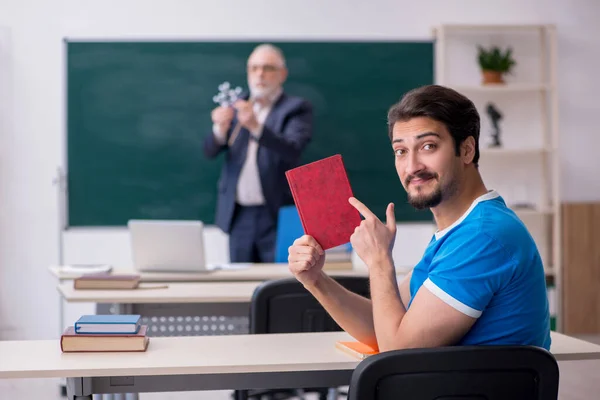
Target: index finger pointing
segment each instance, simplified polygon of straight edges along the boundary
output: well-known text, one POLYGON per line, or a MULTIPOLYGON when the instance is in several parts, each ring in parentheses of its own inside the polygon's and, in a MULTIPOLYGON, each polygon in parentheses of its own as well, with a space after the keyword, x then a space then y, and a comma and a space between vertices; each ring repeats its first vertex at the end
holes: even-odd
POLYGON ((356 209, 366 218, 376 218, 375 214, 374 214, 368 209, 369 208, 357 199, 353 197, 349 197, 349 203, 356 209))

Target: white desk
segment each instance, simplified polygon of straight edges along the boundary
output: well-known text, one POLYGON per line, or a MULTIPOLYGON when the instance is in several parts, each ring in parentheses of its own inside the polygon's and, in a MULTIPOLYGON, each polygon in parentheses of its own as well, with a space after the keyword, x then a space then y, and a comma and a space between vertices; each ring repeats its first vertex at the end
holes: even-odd
MULTIPOLYGON (((287 263, 266 263, 264 264, 256 264, 248 268, 233 270, 219 270, 211 272, 193 273, 179 272, 175 273, 167 272, 144 272, 140 273, 141 282, 193 282, 216 281, 263 281, 284 278, 292 276, 287 263)), ((368 270, 356 270, 352 269, 352 264, 348 262, 332 262, 325 264, 324 270, 330 274, 336 276, 368 276, 368 270)), ((61 266, 52 266, 48 268, 52 274, 60 281, 72 280, 81 276, 80 274, 67 273, 61 270, 61 266)), ((131 268, 121 267, 114 267, 112 273, 121 273, 125 274, 138 273, 131 268)))
MULTIPOLYGON (((149 319, 145 323, 152 326, 151 317, 203 317, 208 316, 231 317, 241 317, 246 321, 249 314, 249 307, 254 290, 263 282, 258 281, 246 282, 232 282, 152 283, 141 283, 142 288, 130 290, 76 290, 73 286, 73 280, 58 285, 57 289, 67 303, 87 302, 96 304, 97 313, 132 314, 139 314, 149 319)), ((150 326, 150 335, 154 336, 162 332, 150 326)), ((245 322, 236 332, 247 333, 245 322)))
POLYGON ((141 283, 139 289, 125 290, 74 290, 73 281, 58 284, 57 289, 65 300, 70 303, 77 302, 87 302, 105 304, 111 304, 120 303, 124 304, 181 303, 191 303, 195 304, 210 303, 240 303, 249 304, 254 291, 262 282, 258 281, 244 282, 201 282, 183 283, 179 282, 173 283, 141 283))
MULTIPOLYGON (((92 393, 157 392, 176 391, 298 387, 331 387, 348 385, 351 374, 359 361, 335 348, 335 341, 352 339, 344 332, 318 333, 151 338, 148 350, 143 353, 61 353, 58 340, 34 341, 0 341, 0 378, 66 378, 70 399, 77 397, 90 400, 92 393)), ((553 332, 551 351, 558 361, 571 360, 600 359, 600 346, 553 332)))
MULTIPOLYGON (((76 292, 68 287, 79 274, 65 273, 59 266, 49 267, 50 272, 60 281, 59 290, 67 302, 91 302, 97 304, 96 313, 139 314, 151 318, 160 318, 153 321, 160 324, 161 317, 173 317, 177 318, 200 317, 220 318, 234 318, 225 320, 227 326, 233 325, 233 331, 228 333, 247 333, 248 304, 253 290, 259 282, 269 280, 293 277, 286 263, 272 264, 256 264, 248 268, 235 270, 222 270, 200 273, 141 273, 142 283, 167 283, 171 285, 175 283, 192 282, 205 283, 205 286, 198 287, 196 292, 191 287, 188 291, 182 287, 166 292, 160 292, 148 289, 146 293, 137 292, 133 293, 118 292, 118 296, 131 295, 136 298, 115 298, 117 291, 104 291, 76 292), (254 282, 254 285, 231 286, 231 293, 224 293, 223 286, 210 286, 219 283, 254 282), (215 293, 216 301, 210 294, 215 293)), ((353 270, 350 262, 327 262, 324 269, 332 276, 368 276, 368 270, 353 270)), ((60 299, 60 332, 65 325, 63 311, 64 302, 60 299)), ((131 268, 113 268, 113 273, 132 273, 131 268)), ((172 333, 160 329, 150 334, 172 333)))

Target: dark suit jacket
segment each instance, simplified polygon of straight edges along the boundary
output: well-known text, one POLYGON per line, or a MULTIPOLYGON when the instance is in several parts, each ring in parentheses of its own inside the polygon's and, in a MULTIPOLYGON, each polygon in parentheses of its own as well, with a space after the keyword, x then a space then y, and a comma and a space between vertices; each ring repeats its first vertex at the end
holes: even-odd
MULTIPOLYGON (((299 165, 300 156, 312 137, 313 114, 312 107, 307 101, 297 97, 287 96, 284 92, 272 107, 264 124, 262 134, 258 141, 257 164, 266 205, 274 221, 276 222, 279 208, 284 205, 294 204, 285 174, 286 171, 299 165)), ((215 223, 226 233, 230 232, 235 206, 237 182, 246 157, 249 140, 257 140, 243 127, 232 146, 221 145, 216 141, 212 132, 205 137, 204 144, 204 153, 207 158, 215 158, 220 152, 225 151, 225 161, 218 184, 218 196, 215 223)), ((228 139, 237 123, 235 117, 227 134, 228 139)))

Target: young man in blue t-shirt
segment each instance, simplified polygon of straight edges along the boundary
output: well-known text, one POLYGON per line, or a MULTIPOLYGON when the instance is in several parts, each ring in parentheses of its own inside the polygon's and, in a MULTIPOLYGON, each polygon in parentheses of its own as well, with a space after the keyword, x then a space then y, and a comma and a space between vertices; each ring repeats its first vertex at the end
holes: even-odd
POLYGON ((432 84, 409 92, 388 112, 388 130, 394 153, 397 173, 408 195, 408 202, 418 209, 431 208, 438 228, 420 261, 409 275, 398 285, 391 253, 396 231, 394 205, 389 203, 384 224, 363 204, 354 197, 348 200, 365 218, 350 238, 354 249, 369 268, 371 300, 349 292, 322 271, 325 258, 324 252, 314 238, 306 235, 296 240, 289 250, 289 267, 296 277, 319 301, 342 328, 358 340, 384 351, 395 349, 455 345, 491 345, 520 344, 550 348, 550 322, 543 266, 535 243, 524 225, 496 192, 486 188, 478 170, 480 117, 472 102, 454 90, 432 84))

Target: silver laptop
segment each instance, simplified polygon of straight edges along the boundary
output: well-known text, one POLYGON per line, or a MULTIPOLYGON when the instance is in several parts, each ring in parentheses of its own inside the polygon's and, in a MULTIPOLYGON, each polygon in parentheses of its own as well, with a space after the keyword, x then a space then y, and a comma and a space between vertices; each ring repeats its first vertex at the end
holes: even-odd
POLYGON ((200 221, 152 220, 130 220, 128 224, 134 268, 139 271, 170 272, 201 272, 213 270, 205 263, 204 233, 204 224, 200 221))

